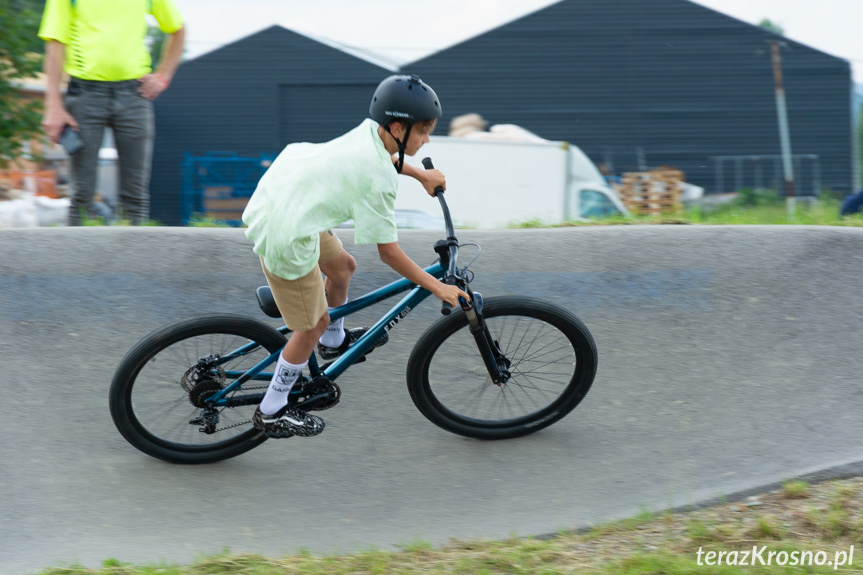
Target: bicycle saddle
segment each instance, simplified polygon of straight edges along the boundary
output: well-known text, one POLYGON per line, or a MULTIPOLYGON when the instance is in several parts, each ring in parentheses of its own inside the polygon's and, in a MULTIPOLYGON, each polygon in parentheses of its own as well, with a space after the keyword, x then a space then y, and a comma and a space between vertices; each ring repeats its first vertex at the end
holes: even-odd
POLYGON ((271 290, 269 286, 261 286, 256 289, 256 295, 258 303, 261 309, 267 316, 275 318, 281 318, 281 315, 275 301, 271 290))

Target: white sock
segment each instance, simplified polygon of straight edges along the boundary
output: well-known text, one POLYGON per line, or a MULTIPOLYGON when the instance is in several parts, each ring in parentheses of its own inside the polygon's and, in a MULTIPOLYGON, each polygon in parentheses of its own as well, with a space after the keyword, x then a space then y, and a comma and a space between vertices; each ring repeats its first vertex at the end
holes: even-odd
MULTIPOLYGON (((344 317, 338 319, 330 322, 325 332, 318 341, 323 345, 329 347, 339 347, 344 340, 345 334, 343 329, 344 317)), ((328 307, 328 311, 333 311, 334 307, 328 307)), ((345 304, 350 300, 346 299, 344 303, 345 304)))
POLYGON ((260 407, 262 413, 269 415, 274 414, 282 408, 288 403, 288 396, 291 389, 301 374, 303 369, 307 365, 307 361, 300 365, 295 365, 286 361, 280 354, 275 372, 260 407))

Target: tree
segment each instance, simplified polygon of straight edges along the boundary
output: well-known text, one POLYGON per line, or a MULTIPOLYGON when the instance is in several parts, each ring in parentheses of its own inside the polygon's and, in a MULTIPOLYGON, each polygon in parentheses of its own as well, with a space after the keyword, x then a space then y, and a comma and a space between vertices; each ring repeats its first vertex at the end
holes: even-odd
POLYGON ((25 9, 29 10, 37 16, 36 27, 33 34, 25 44, 25 49, 30 52, 44 54, 45 48, 45 42, 38 37, 38 25, 45 7, 45 0, 20 0, 20 5, 25 9))
POLYGON ((770 20, 766 18, 761 20, 758 26, 772 33, 777 35, 784 36, 785 32, 784 28, 779 24, 770 20))
POLYGON ((152 63, 152 67, 154 71, 159 63, 163 46, 166 39, 166 34, 160 30, 158 26, 152 25, 148 25, 147 40, 152 63))
POLYGON ((32 9, 35 3, 30 0, 7 0, 0 3, 0 28, 3 32, 0 36, 0 166, 6 166, 10 160, 20 154, 23 143, 40 134, 42 104, 40 100, 26 101, 21 95, 16 81, 34 77, 42 69, 42 55, 31 51, 38 33, 40 14, 32 9))

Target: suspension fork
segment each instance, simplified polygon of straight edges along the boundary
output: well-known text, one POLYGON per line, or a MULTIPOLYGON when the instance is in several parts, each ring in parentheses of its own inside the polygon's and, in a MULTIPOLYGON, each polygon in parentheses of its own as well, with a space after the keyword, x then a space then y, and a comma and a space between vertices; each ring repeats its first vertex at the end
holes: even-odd
POLYGON ((469 285, 465 283, 465 291, 472 297, 470 302, 462 301, 462 307, 469 322, 469 329, 476 343, 481 356, 491 378, 494 383, 500 386, 508 381, 511 376, 509 369, 511 362, 501 351, 498 343, 494 340, 482 315, 483 299, 481 293, 472 291, 469 285))

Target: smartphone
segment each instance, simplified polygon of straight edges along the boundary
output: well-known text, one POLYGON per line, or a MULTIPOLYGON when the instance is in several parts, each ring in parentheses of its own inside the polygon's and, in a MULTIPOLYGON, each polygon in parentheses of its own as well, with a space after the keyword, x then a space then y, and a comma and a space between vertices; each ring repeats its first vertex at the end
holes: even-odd
POLYGON ((59 138, 59 142, 65 149, 69 155, 73 155, 83 148, 84 144, 80 136, 77 131, 73 130, 71 126, 67 124, 64 127, 59 138))

